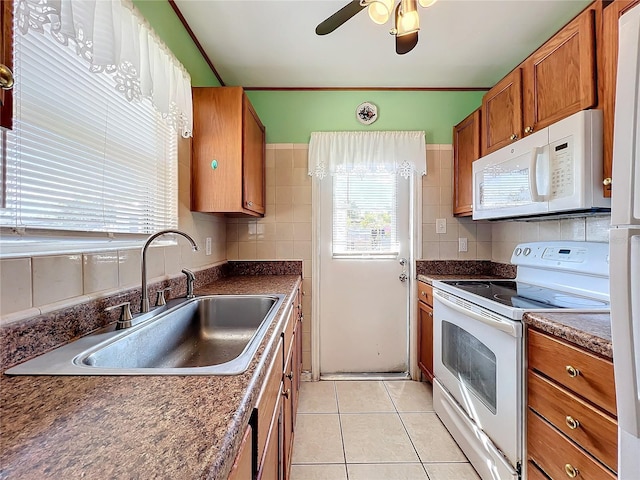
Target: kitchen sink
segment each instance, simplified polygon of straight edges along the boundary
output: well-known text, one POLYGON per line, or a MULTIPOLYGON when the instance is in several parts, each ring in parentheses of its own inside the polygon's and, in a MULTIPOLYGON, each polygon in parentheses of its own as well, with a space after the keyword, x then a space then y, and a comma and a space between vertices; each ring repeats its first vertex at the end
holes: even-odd
POLYGON ((124 330, 116 330, 111 326, 12 368, 4 372, 11 375, 231 375, 242 373, 247 369, 284 299, 284 295, 210 295, 174 302, 134 319, 134 326, 124 330))

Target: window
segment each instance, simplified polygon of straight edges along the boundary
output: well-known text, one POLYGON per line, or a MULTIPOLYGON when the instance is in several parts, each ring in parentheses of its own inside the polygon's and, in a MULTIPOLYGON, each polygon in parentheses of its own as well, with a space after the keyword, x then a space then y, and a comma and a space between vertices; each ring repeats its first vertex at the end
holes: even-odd
POLYGON ((397 214, 396 197, 398 175, 394 173, 369 173, 365 174, 352 174, 334 175, 333 180, 333 256, 396 255, 399 251, 397 236, 396 219, 397 214))
MULTIPOLYGON (((14 32, 14 65, 16 81, 14 91, 14 129, 4 134, 3 151, 4 208, 0 208, 0 226, 21 230, 148 234, 163 228, 177 227, 177 126, 148 98, 137 91, 135 67, 125 61, 112 69, 108 67, 98 74, 82 45, 72 40, 62 41, 60 32, 51 30, 57 22, 38 19, 42 24, 21 33, 20 20, 24 31, 25 10, 39 6, 16 0, 14 32), (134 71, 132 75, 121 74, 127 67, 134 71)), ((153 60, 157 71, 167 73, 157 56, 153 60)), ((174 78, 161 75, 165 83, 174 85, 174 78)), ((136 17, 131 23, 138 25, 143 19, 136 17)), ((160 90, 161 82, 155 82, 155 89, 160 90)), ((135 17, 137 12, 125 10, 135 17)))

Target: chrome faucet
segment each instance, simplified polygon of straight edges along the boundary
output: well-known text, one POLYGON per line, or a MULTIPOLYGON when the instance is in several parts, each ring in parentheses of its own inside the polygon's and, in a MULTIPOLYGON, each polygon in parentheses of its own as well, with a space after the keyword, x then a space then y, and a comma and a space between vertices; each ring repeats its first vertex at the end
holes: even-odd
POLYGON ((142 248, 141 261, 142 292, 141 313, 145 313, 149 312, 149 300, 147 286, 146 261, 146 253, 149 246, 156 238, 165 234, 177 234, 182 236, 189 240, 192 245, 194 251, 198 251, 198 246, 191 236, 179 230, 168 229, 166 230, 162 230, 151 235, 146 241, 142 248))
POLYGON ((195 276, 193 272, 185 268, 181 272, 186 275, 187 279, 187 291, 186 298, 189 299, 195 298, 195 296, 193 292, 194 288, 195 276))

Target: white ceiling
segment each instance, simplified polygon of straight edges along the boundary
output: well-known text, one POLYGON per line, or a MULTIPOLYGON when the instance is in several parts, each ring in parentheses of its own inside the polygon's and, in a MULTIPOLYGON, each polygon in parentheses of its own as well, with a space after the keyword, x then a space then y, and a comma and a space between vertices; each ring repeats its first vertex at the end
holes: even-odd
POLYGON ((349 0, 175 0, 176 4, 226 84, 248 87, 488 87, 494 84, 587 5, 589 0, 440 0, 433 6, 426 9, 419 7, 421 25, 418 46, 406 55, 396 55, 394 37, 388 33, 392 24, 376 25, 369 19, 365 9, 328 36, 316 36, 315 29, 318 24, 346 4, 349 0))

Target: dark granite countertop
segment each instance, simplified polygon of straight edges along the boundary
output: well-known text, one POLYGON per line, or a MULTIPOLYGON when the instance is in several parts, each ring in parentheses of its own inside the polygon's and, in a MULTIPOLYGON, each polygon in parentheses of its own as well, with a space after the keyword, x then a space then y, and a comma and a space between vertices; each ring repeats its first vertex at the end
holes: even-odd
POLYGON ((237 376, 36 376, 0 376, 0 418, 2 434, 0 440, 0 479, 88 478, 101 479, 126 478, 151 478, 226 479, 235 458, 244 429, 248 423, 265 375, 264 365, 268 365, 274 353, 279 331, 299 279, 298 275, 271 275, 267 276, 243 276, 224 278, 198 290, 199 294, 279 293, 288 295, 247 371, 237 376))
POLYGON ((466 280, 473 279, 471 280, 492 279, 504 279, 506 278, 498 275, 480 274, 423 274, 417 275, 417 280, 424 282, 431 285, 434 280, 466 280))
POLYGON ((568 341, 606 358, 613 359, 610 317, 610 313, 540 313, 528 312, 522 317, 525 323, 547 333, 568 341))

